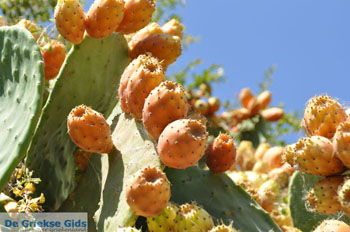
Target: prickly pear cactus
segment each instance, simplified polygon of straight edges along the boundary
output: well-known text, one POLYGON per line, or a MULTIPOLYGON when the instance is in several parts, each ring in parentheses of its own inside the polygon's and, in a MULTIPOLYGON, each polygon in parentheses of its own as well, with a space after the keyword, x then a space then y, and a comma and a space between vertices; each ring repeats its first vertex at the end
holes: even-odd
POLYGON ((311 231, 324 220, 329 219, 334 219, 341 220, 347 223, 350 223, 350 218, 346 216, 342 213, 338 213, 333 215, 323 215, 316 212, 312 212, 309 208, 305 199, 308 192, 322 177, 306 174, 301 172, 297 172, 293 174, 289 187, 289 205, 291 213, 293 220, 294 226, 301 230, 305 232, 311 231))
POLYGON ((134 224, 136 217, 131 210, 126 201, 126 187, 132 180, 134 174, 139 170, 147 166, 158 167, 162 166, 153 143, 148 136, 142 124, 138 122, 134 119, 124 114, 121 114, 115 118, 114 123, 116 123, 112 137, 113 139, 113 143, 120 152, 120 154, 116 152, 108 156, 110 157, 104 157, 102 161, 102 190, 101 194, 100 207, 95 215, 98 231, 113 232, 117 226, 129 226, 134 224))
POLYGON ((228 224, 232 222, 235 228, 242 231, 257 232, 268 231, 281 232, 280 228, 275 224, 267 213, 239 186, 234 183, 226 174, 214 175, 208 171, 202 170, 196 167, 192 167, 185 170, 180 170, 167 168, 165 171, 172 186, 172 201, 181 204, 186 202, 195 201, 200 205, 201 205, 217 220, 228 224))
POLYGON ((40 51, 33 37, 28 31, 18 27, 1 27, 0 30, 0 127, 1 134, 0 139, 0 188, 4 187, 14 169, 20 160, 25 156, 39 118, 42 104, 43 84, 43 63, 40 51))
POLYGON ((129 58, 127 52, 127 44, 123 36, 115 33, 106 38, 98 40, 86 37, 81 44, 73 46, 66 59, 62 67, 57 80, 43 110, 43 114, 28 154, 27 164, 42 180, 41 189, 45 194, 47 201, 46 207, 51 210, 57 210, 61 204, 75 188, 76 182, 74 177, 75 165, 72 154, 76 147, 71 141, 67 133, 67 123, 66 119, 71 109, 78 105, 83 104, 87 105, 100 112, 106 117, 110 114, 117 102, 117 93, 118 85, 121 74, 129 62, 129 58))

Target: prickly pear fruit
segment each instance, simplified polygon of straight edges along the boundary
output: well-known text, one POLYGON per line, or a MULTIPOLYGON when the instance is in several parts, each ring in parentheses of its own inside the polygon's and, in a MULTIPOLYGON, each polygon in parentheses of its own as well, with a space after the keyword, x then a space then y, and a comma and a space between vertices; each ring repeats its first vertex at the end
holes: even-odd
POLYGON ((350 232, 350 226, 345 223, 341 221, 335 220, 326 220, 322 222, 313 232, 350 232))
POLYGON ((219 225, 214 227, 210 230, 208 231, 211 232, 236 232, 238 231, 231 226, 233 225, 226 226, 228 225, 221 224, 223 225, 219 225))
POLYGON ((254 165, 252 170, 253 172, 262 173, 268 173, 270 170, 268 164, 262 161, 257 161, 254 165))
POLYGON ((91 153, 86 152, 80 149, 78 149, 73 153, 76 166, 77 166, 77 170, 81 171, 82 172, 86 171, 88 167, 90 158, 91 158, 91 153))
POLYGON ((296 144, 288 145, 285 149, 283 155, 284 160, 288 162, 291 166, 296 166, 302 171, 310 174, 327 176, 341 173, 344 169, 342 162, 338 158, 334 156, 332 143, 326 138, 321 136, 313 136, 309 137, 301 138, 296 144))
POLYGON ((111 137, 111 132, 110 127, 107 123, 103 115, 84 105, 79 105, 72 110, 68 116, 67 125, 69 134, 73 142, 84 151, 95 153, 109 153, 113 149, 113 145, 111 137))
POLYGON ((241 141, 237 149, 236 163, 240 168, 240 170, 244 171, 248 170, 252 170, 256 161, 254 154, 255 152, 253 145, 251 141, 241 141))
POLYGON ((270 91, 266 90, 262 92, 257 96, 256 100, 260 110, 263 110, 264 109, 270 104, 272 95, 270 91))
POLYGON ((277 201, 277 199, 280 195, 280 188, 278 184, 278 183, 273 180, 269 180, 265 182, 259 187, 257 194, 258 192, 258 201, 261 206, 268 212, 272 212, 274 208, 277 201))
POLYGON ((85 29, 85 25, 84 23, 85 19, 85 15, 84 11, 79 2, 79 0, 58 0, 54 13, 56 27, 60 34, 68 41, 74 44, 79 44, 82 40, 84 35, 85 29))
POLYGON ((161 232, 165 231, 170 232, 176 232, 175 229, 176 223, 175 221, 179 208, 178 206, 172 203, 168 203, 168 204, 159 215, 147 218, 148 231, 151 232, 161 232))
POLYGON ((272 180, 276 181, 281 187, 285 187, 287 186, 289 181, 289 178, 294 172, 296 170, 287 163, 284 163, 281 167, 273 169, 268 173, 268 177, 272 180))
POLYGON ((16 25, 17 26, 22 27, 26 29, 32 34, 35 39, 36 40, 37 40, 40 34, 40 30, 37 25, 33 22, 29 20, 25 19, 21 19, 16 25))
POLYGON ((133 227, 125 227, 121 228, 117 228, 116 232, 141 232, 141 231, 133 227))
POLYGON ((244 108, 239 108, 241 109, 238 109, 231 111, 231 116, 232 118, 237 124, 249 118, 250 116, 250 111, 248 109, 244 108))
POLYGON ((350 121, 347 121, 342 123, 337 127, 336 132, 333 138, 333 142, 335 150, 335 154, 343 163, 347 168, 350 168, 350 121))
POLYGON ((297 228, 290 226, 282 226, 283 232, 303 232, 297 228))
POLYGON ((338 190, 338 198, 340 203, 342 207, 342 210, 349 215, 350 215, 350 180, 348 177, 340 187, 338 190))
POLYGON ((204 115, 208 114, 208 112, 209 106, 207 101, 206 103, 206 101, 202 99, 199 99, 195 101, 194 106, 194 110, 199 113, 204 115))
POLYGON ((170 184, 167 178, 163 172, 159 168, 153 167, 148 167, 138 171, 134 179, 128 187, 126 194, 127 202, 136 215, 147 217, 155 216, 161 212, 167 205, 169 201, 171 193, 170 192, 170 184))
POLYGON ((266 151, 263 158, 263 162, 265 162, 267 163, 270 170, 277 168, 282 166, 283 163, 282 156, 284 149, 284 148, 279 146, 275 146, 273 147, 272 147, 266 151))
POLYGON ((243 107, 248 108, 249 103, 255 100, 255 98, 253 94, 249 88, 243 88, 240 93, 239 96, 240 101, 243 107))
POLYGON ((59 72, 62 65, 65 59, 66 55, 66 48, 64 44, 56 40, 51 40, 49 43, 45 44, 41 51, 43 58, 44 62, 44 66, 45 80, 50 80, 56 77, 59 72))
POLYGON ((165 74, 162 66, 156 58, 146 55, 140 55, 139 57, 131 62, 125 70, 122 76, 122 81, 119 88, 119 97, 122 103, 121 105, 124 112, 129 113, 136 119, 142 119, 142 110, 144 106, 145 100, 151 91, 156 87, 162 82, 165 81, 165 74), (123 81, 128 80, 125 82, 123 81))
POLYGON ((267 150, 271 148, 271 145, 267 143, 260 143, 255 152, 255 156, 256 160, 263 160, 264 155, 267 150))
POLYGON ((0 28, 2 26, 6 26, 6 22, 4 18, 5 17, 0 16, 0 28))
POLYGON ((161 27, 164 33, 167 34, 180 37, 181 39, 183 36, 183 32, 184 28, 183 24, 180 23, 178 19, 173 18, 167 22, 161 27))
POLYGON ((131 58, 135 58, 140 55, 150 53, 161 61, 164 67, 166 67, 173 63, 181 54, 182 49, 181 40, 178 36, 172 36, 164 33, 159 25, 155 23, 152 23, 147 26, 139 31, 134 35, 129 43, 129 53, 131 58))
POLYGON ((153 12, 155 11, 155 4, 154 0, 125 0, 124 12, 124 16, 122 21, 117 28, 116 31, 124 34, 128 34, 133 33, 143 28, 149 24, 151 20, 153 12))
POLYGON ((211 229, 214 225, 212 217, 202 208, 193 203, 190 204, 185 204, 181 205, 176 218, 176 228, 178 232, 206 232, 211 229))
POLYGON ((305 109, 303 121, 303 126, 306 132, 309 136, 318 135, 323 136, 327 138, 332 138, 336 131, 336 127, 342 122, 346 120, 347 116, 344 108, 339 102, 332 98, 328 96, 317 96, 309 100, 305 109))
POLYGON ((225 134, 219 134, 209 146, 206 152, 206 162, 210 170, 214 173, 221 173, 226 171, 230 169, 230 167, 234 164, 236 152, 236 149, 234 145, 234 141, 229 135, 225 134))
POLYGON ((121 22, 123 18, 124 12, 124 0, 95 0, 91 6, 86 16, 85 21, 86 30, 89 36, 95 38, 104 38, 111 34, 118 27, 121 22))
POLYGON ((210 97, 208 100, 208 114, 213 114, 217 112, 219 110, 220 106, 220 99, 215 97, 210 97))
POLYGON ((307 198, 309 205, 311 209, 323 214, 332 214, 336 213, 341 210, 341 205, 338 199, 337 191, 344 181, 343 177, 339 176, 333 176, 331 177, 326 177, 322 179, 322 180, 315 184, 308 194, 307 198))
POLYGON ((276 107, 272 107, 264 110, 260 112, 261 116, 266 120, 270 122, 274 122, 280 120, 284 115, 284 110, 281 108, 276 107))
POLYGON ((204 154, 208 135, 206 131, 206 127, 199 121, 190 119, 182 119, 173 122, 168 125, 161 134, 159 139, 157 148, 160 159, 166 166, 179 169, 184 169, 191 166, 195 165, 204 154))
POLYGON ((155 140, 157 140, 164 129, 168 124, 176 120, 184 118, 187 116, 189 105, 185 96, 185 92, 182 86, 174 82, 168 81, 163 81, 159 86, 152 90, 147 98, 146 98, 142 114, 142 120, 146 129, 151 137, 155 140))

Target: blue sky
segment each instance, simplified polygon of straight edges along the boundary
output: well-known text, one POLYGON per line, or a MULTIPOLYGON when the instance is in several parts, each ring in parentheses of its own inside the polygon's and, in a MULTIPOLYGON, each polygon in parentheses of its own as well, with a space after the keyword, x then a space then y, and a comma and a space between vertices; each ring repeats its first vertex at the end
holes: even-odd
MULTIPOLYGON (((283 102, 287 111, 303 111, 306 102, 310 97, 320 94, 328 94, 339 99, 344 105, 349 105, 350 51, 350 0, 291 0, 287 1, 275 0, 223 0, 211 1, 187 0, 185 7, 179 7, 176 13, 180 14, 186 27, 187 34, 201 37, 199 42, 192 44, 169 70, 171 72, 180 69, 194 59, 201 58, 204 62, 198 67, 198 71, 212 64, 219 64, 223 66, 228 81, 215 86, 213 94, 223 99, 234 99, 242 87, 251 87, 256 93, 259 89, 257 84, 263 80, 263 73, 272 65, 276 65, 277 70, 273 77, 273 82, 270 88, 273 94, 272 106, 283 102)), ((290 142, 297 140, 301 135, 287 136, 290 142)))
POLYGON ((257 83, 261 81, 265 70, 271 65, 276 65, 277 69, 270 89, 273 93, 273 104, 284 102, 287 110, 302 110, 307 99, 317 94, 326 93, 339 99, 346 104, 349 98, 350 58, 350 1, 302 0, 285 1, 275 0, 235 0, 201 1, 187 1, 187 6, 178 10, 183 19, 189 34, 201 36, 201 40, 189 48, 172 68, 176 69, 196 58, 201 58, 205 61, 202 67, 214 63, 222 65, 228 78, 226 83, 217 85, 215 95, 225 99, 233 98, 241 88, 248 86, 258 91, 257 83))

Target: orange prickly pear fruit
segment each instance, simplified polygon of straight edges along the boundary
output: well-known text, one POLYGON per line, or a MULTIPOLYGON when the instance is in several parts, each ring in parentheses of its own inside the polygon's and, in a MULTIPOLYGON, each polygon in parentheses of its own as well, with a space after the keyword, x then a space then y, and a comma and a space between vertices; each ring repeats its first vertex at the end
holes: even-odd
POLYGON ((23 19, 22 19, 15 25, 18 26, 22 27, 26 29, 32 34, 35 39, 36 40, 37 40, 40 34, 40 30, 37 25, 33 22, 29 20, 23 19))
POLYGON ((288 162, 290 165, 298 167, 302 171, 310 174, 317 175, 327 176, 339 174, 344 171, 344 167, 342 163, 338 158, 334 156, 333 146, 329 139, 321 136, 314 136, 310 137, 301 138, 296 144, 288 145, 285 149, 283 155, 284 160, 288 162))
POLYGON ((330 177, 326 177, 317 183, 313 187, 308 194, 307 199, 309 204, 311 208, 319 213, 326 214, 332 214, 336 213, 341 210, 341 205, 338 199, 337 191, 343 182, 344 181, 343 177, 339 176, 334 176, 330 177))
POLYGON ((167 22, 162 26, 162 29, 165 34, 167 34, 180 37, 181 39, 183 36, 183 32, 184 28, 183 24, 180 23, 178 19, 173 18, 167 22))
POLYGON ((266 91, 261 92, 257 97, 256 99, 260 110, 262 110, 266 108, 270 103, 271 101, 271 97, 272 95, 270 91, 264 90, 266 91))
POLYGON ((268 177, 273 180, 280 184, 281 187, 286 187, 288 184, 289 178, 294 172, 296 170, 287 163, 284 163, 281 167, 273 169, 268 173, 268 177))
POLYGON ((163 81, 160 85, 153 89, 146 99, 143 109, 142 116, 142 120, 145 127, 151 137, 155 140, 157 140, 164 129, 168 124, 176 120, 186 118, 188 112, 189 106, 186 98, 184 89, 181 85, 174 82, 168 81, 163 81))
POLYGON ((260 111, 259 106, 256 100, 257 99, 252 99, 248 104, 247 109, 248 109, 250 113, 250 117, 257 115, 259 112, 260 111))
POLYGON ((104 38, 111 34, 118 27, 121 22, 123 18, 124 12, 124 0, 96 0, 91 6, 86 16, 85 21, 86 30, 89 36, 95 38, 104 38))
POLYGON ((243 107, 248 108, 248 106, 250 103, 250 102, 255 100, 255 98, 253 94, 249 88, 243 88, 240 93, 239 96, 240 101, 243 107))
POLYGON ((79 0, 58 0, 54 13, 56 27, 60 34, 68 41, 74 44, 78 44, 82 42, 85 30, 85 15, 84 11, 79 2, 79 0))
POLYGON ((252 170, 256 162, 255 155, 254 157, 255 151, 253 145, 251 141, 241 141, 237 149, 236 162, 237 165, 240 166, 240 170, 244 171, 251 170, 252 170))
POLYGON ((80 149, 77 149, 74 153, 74 157, 75 163, 77 167, 78 170, 83 172, 87 170, 89 163, 89 161, 91 157, 90 153, 84 151, 80 149))
POLYGON ((111 132, 110 128, 105 119, 103 115, 84 105, 79 105, 72 110, 68 116, 68 123, 67 121, 68 132, 73 142, 84 151, 96 153, 110 153, 113 148, 113 145, 111 137, 111 132))
POLYGON ((208 102, 206 102, 206 101, 202 99, 199 99, 195 101, 194 106, 195 111, 199 113, 204 115, 208 114, 208 110, 209 106, 208 107, 208 102))
POLYGON ((45 80, 50 80, 56 77, 59 72, 62 65, 65 59, 66 55, 66 48, 64 44, 56 40, 51 40, 50 42, 45 45, 44 46, 41 50, 44 62, 44 66, 45 80))
POLYGON ((350 214, 350 180, 348 177, 344 182, 339 188, 337 192, 339 201, 341 205, 343 211, 349 216, 350 214))
POLYGON ((260 143, 255 152, 255 158, 258 160, 263 160, 264 155, 267 150, 271 148, 271 145, 267 143, 260 143))
POLYGON ((261 115, 264 119, 268 121, 273 122, 280 120, 284 115, 284 110, 280 108, 276 107, 271 107, 273 108, 264 109, 266 110, 261 111, 261 115))
POLYGON ((138 119, 142 119, 142 110, 144 106, 145 100, 151 91, 156 87, 162 82, 166 80, 165 75, 163 68, 158 59, 148 55, 140 55, 139 57, 131 62, 122 74, 121 83, 118 90, 119 94, 120 101, 122 102, 121 106, 124 112, 131 114, 134 118, 138 119))
POLYGON ((342 123, 337 127, 336 132, 333 138, 333 142, 335 150, 335 154, 343 163, 347 168, 350 168, 350 122, 349 120, 347 121, 342 123))
POLYGON ((181 40, 178 36, 172 36, 164 33, 159 25, 155 23, 151 23, 146 27, 137 32, 133 37, 129 43, 129 53, 132 59, 142 54, 150 53, 161 61, 164 67, 166 67, 173 63, 181 54, 182 49, 181 40))
POLYGON ((210 97, 208 100, 208 114, 213 114, 215 113, 219 110, 220 106, 220 99, 219 99, 215 97, 210 97))
POLYGON ((327 138, 332 138, 335 132, 336 132, 336 128, 339 124, 347 119, 347 115, 343 106, 339 102, 332 98, 328 96, 317 96, 310 99, 305 109, 303 121, 303 126, 306 132, 310 136, 317 135, 326 137, 327 138))
POLYGON ((234 164, 236 153, 236 149, 234 143, 234 141, 229 135, 225 134, 219 134, 209 146, 206 152, 206 162, 210 170, 214 173, 222 173, 230 169, 230 167, 234 164))
POLYGON ((332 219, 333 220, 326 220, 321 223, 313 232, 350 232, 350 226, 345 223, 344 222, 332 219))
POLYGON ((234 120, 237 124, 249 118, 250 116, 250 111, 248 109, 244 108, 239 108, 241 109, 238 109, 231 111, 232 119, 234 119, 234 120))
POLYGON ((263 162, 265 162, 267 163, 270 170, 281 167, 283 163, 282 156, 284 149, 284 148, 279 146, 276 146, 272 147, 266 151, 263 157, 263 162))
POLYGON ((136 32, 148 25, 150 22, 153 14, 155 10, 155 1, 153 0, 125 0, 124 13, 124 15, 123 19, 117 28, 116 31, 124 34, 128 34, 136 32))
POLYGON ((0 16, 0 28, 2 26, 6 26, 6 22, 4 18, 5 17, 0 16))
POLYGON ((189 119, 182 119, 173 122, 168 125, 161 134, 159 139, 157 148, 160 159, 166 166, 179 169, 184 169, 191 166, 195 165, 200 159, 204 154, 206 147, 207 139, 208 135, 205 127, 200 121, 189 119))
POLYGON ((169 201, 171 193, 170 190, 170 184, 165 174, 159 168, 153 167, 148 167, 138 171, 134 179, 128 187, 126 194, 127 202, 130 207, 136 215, 147 217, 158 215, 167 205, 169 201))

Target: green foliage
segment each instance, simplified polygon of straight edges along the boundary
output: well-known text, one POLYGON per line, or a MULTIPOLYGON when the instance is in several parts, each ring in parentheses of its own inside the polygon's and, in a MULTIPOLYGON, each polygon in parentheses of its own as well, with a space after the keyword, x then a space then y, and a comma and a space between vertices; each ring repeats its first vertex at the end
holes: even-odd
POLYGON ((78 105, 83 104, 87 105, 108 117, 117 102, 117 88, 121 74, 127 65, 129 61, 127 50, 127 44, 123 36, 114 33, 107 38, 98 40, 86 37, 80 45, 75 45, 68 54, 65 62, 62 67, 56 82, 49 96, 36 132, 30 148, 27 160, 27 166, 38 176, 42 179, 41 190, 45 195, 47 199, 46 207, 51 210, 57 210, 63 202, 74 189, 76 185, 75 174, 75 163, 72 155, 76 147, 67 134, 67 117, 72 108, 78 105))
POLYGON ((40 50, 31 34, 26 30, 16 27, 1 27, 0 30, 0 94, 0 153, 0 188, 2 189, 10 177, 14 169, 26 154, 38 121, 41 111, 44 82, 43 65, 40 50))
POLYGON ((309 232, 324 220, 329 219, 334 219, 341 220, 347 223, 350 223, 350 218, 341 213, 333 215, 323 215, 316 212, 312 212, 309 208, 307 204, 306 198, 307 194, 312 187, 319 181, 321 177, 303 173, 301 172, 295 172, 291 179, 289 186, 289 205, 291 213, 293 220, 294 226, 298 228, 304 232, 309 232))
POLYGON ((157 8, 155 13, 153 16, 153 21, 156 22, 163 23, 170 19, 171 18, 176 18, 180 20, 181 20, 181 17, 173 12, 178 8, 179 5, 183 6, 186 4, 185 0, 157 0, 157 8))
POLYGON ((173 80, 181 84, 186 86, 186 85, 191 89, 197 88, 202 84, 210 84, 224 81, 225 80, 223 68, 222 66, 214 64, 205 69, 200 73, 195 73, 191 72, 195 67, 202 63, 202 60, 198 59, 196 59, 185 66, 182 70, 174 72, 174 73, 169 76, 169 79, 173 80))
POLYGON ((278 232, 282 230, 274 223, 270 217, 241 187, 237 185, 225 174, 215 175, 208 171, 202 170, 197 167, 191 167, 184 170, 180 170, 167 168, 165 171, 172 185, 172 199, 170 199, 176 203, 181 204, 188 202, 195 201, 200 205, 204 207, 204 209, 218 221, 222 221, 228 224, 233 222, 234 227, 241 231, 257 232, 264 231, 278 232))
POLYGON ((109 155, 108 159, 102 160, 102 190, 99 208, 95 215, 98 231, 103 231, 110 232, 114 231, 117 226, 130 226, 134 224, 136 218, 126 201, 126 187, 133 179, 136 172, 143 168, 150 166, 155 167, 160 167, 161 165, 159 158, 154 145, 148 136, 142 124, 129 116, 122 114, 114 119, 115 128, 112 136, 114 144, 119 151, 109 155))
POLYGON ((286 141, 282 139, 284 135, 300 132, 301 130, 301 121, 300 119, 301 117, 299 112, 294 112, 292 113, 285 113, 285 115, 278 121, 274 123, 267 123, 266 128, 266 140, 270 142, 272 144, 284 146, 286 145, 286 141))
POLYGON ((29 19, 33 20, 37 22, 47 22, 51 18, 50 14, 54 8, 56 4, 56 0, 0 0, 0 7, 4 16, 5 16, 8 23, 14 23, 23 18, 29 19))

